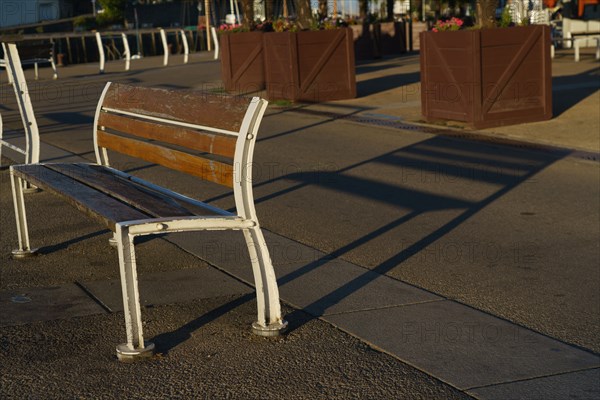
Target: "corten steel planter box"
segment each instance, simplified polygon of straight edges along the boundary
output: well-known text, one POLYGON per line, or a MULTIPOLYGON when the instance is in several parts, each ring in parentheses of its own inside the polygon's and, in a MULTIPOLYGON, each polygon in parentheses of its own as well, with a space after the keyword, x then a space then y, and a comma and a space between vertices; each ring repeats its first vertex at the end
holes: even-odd
POLYGON ((265 33, 263 37, 263 43, 265 58, 265 72, 267 92, 267 97, 272 100, 283 99, 297 101, 317 102, 352 98, 356 97, 355 64, 352 31, 346 28, 332 30, 271 33, 265 33))
POLYGON ((244 93, 262 90, 265 88, 263 45, 263 32, 257 31, 253 32, 226 33, 220 35, 221 59, 221 69, 223 85, 226 91, 244 93))
POLYGON ((549 26, 534 26, 446 32, 420 32, 420 53, 422 114, 427 121, 443 120, 464 121, 474 128, 482 128, 545 120, 552 118, 550 38, 549 26))

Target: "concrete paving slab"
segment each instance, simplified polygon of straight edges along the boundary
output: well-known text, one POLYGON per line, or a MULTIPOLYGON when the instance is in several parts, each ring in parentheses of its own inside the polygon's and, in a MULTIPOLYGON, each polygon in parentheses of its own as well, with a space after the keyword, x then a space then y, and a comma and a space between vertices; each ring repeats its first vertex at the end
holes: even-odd
POLYGON ((81 288, 74 284, 41 288, 30 288, 0 291, 0 326, 10 326, 26 324, 35 322, 62 319, 105 313, 104 309, 86 294, 81 288))
POLYGON ((449 301, 442 301, 415 305, 323 317, 325 320, 383 350, 395 355, 402 360, 462 390, 478 387, 580 370, 600 366, 600 357, 471 308, 449 301))
MULTIPOLYGON (((251 263, 246 243, 242 233, 233 231, 207 231, 203 232, 197 232, 170 234, 165 236, 170 242, 174 243, 199 257, 207 260, 220 267, 242 275, 245 279, 252 276, 251 263)), ((307 263, 322 258, 324 253, 266 230, 262 230, 265 238, 273 264, 277 271, 283 271, 285 265, 296 265, 300 263, 307 263)))
MULTIPOLYGON (((40 161, 43 162, 90 162, 89 161, 77 155, 44 142, 40 142, 40 161)), ((25 136, 20 135, 18 136, 13 133, 9 132, 8 138, 5 133, 4 141, 5 140, 12 145, 24 150, 26 146, 25 136)), ((24 156, 16 151, 8 147, 2 147, 2 154, 6 156, 6 157, 19 163, 24 162, 24 156)))
MULTIPOLYGON (((222 296, 245 294, 253 292, 252 288, 213 268, 205 268, 178 270, 140 275, 139 280, 140 300, 142 305, 147 307, 151 306, 189 302, 193 300, 222 296)), ((91 295, 98 299, 112 311, 123 311, 123 305, 120 280, 110 280, 108 281, 99 281, 83 282, 83 286, 89 291, 91 295)))
MULTIPOLYGON (((372 349, 357 339, 319 320, 302 315, 296 322, 301 325, 283 338, 261 338, 252 334, 249 327, 256 316, 256 304, 253 294, 200 300, 183 304, 159 306, 144 311, 145 336, 156 344, 158 354, 147 362, 125 365, 116 361, 115 345, 124 341, 123 313, 115 313, 12 327, 0 327, 0 394, 3 399, 57 399, 74 398, 97 399, 220 399, 300 400, 313 399, 343 400, 354 399, 467 400, 471 397, 387 355, 372 349)), ((284 312, 289 313, 290 309, 284 306, 284 312)))
POLYGON ((583 400, 600 399, 600 369, 595 369, 588 370, 540 378, 471 390, 467 392, 480 400, 536 400, 540 399, 551 400, 579 399, 583 400))
POLYGON ((331 260, 329 261, 316 261, 307 265, 300 265, 293 271, 279 279, 281 297, 286 301, 300 308, 314 316, 318 316, 389 307, 435 301, 441 301, 441 297, 363 268, 341 260, 331 260))
MULTIPOLYGON (((271 232, 265 231, 266 241, 272 251, 281 297, 285 301, 315 316, 402 305, 441 300, 438 296, 342 260, 332 258, 326 254, 271 232)), ((191 253, 241 279, 250 283, 254 281, 250 261, 242 235, 221 232, 213 233, 202 232, 168 236, 169 240, 191 253)))

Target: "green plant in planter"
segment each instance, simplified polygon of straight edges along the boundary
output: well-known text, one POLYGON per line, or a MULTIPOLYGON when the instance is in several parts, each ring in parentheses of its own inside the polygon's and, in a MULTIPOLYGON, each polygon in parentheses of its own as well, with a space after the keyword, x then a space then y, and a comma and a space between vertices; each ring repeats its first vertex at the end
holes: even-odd
POLYGON ((509 27, 513 25, 512 18, 508 7, 504 7, 499 24, 500 27, 509 27))
POLYGON ((298 25, 293 20, 286 18, 281 18, 272 22, 272 30, 275 32, 296 32, 300 30, 298 25))

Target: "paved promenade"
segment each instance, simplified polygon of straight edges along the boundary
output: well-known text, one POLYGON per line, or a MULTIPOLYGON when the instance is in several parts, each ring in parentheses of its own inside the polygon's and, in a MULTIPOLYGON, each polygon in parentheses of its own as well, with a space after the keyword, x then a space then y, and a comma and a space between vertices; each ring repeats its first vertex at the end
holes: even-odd
MULTIPOLYGON (((241 234, 216 232, 172 235, 139 242, 138 263, 146 333, 159 352, 147 362, 130 365, 117 363, 114 347, 125 339, 116 252, 107 244, 110 234, 49 193, 28 194, 28 216, 33 246, 41 248, 41 256, 20 262, 9 258, 17 238, 7 169, 0 170, 0 394, 2 398, 411 399, 595 399, 600 397, 600 208, 600 96, 599 63, 588 54, 575 64, 569 54, 558 52, 553 64, 554 117, 551 121, 474 131, 452 126, 433 126, 421 122, 417 55, 385 59, 357 65, 358 98, 316 105, 272 103, 265 117, 257 144, 254 182, 257 209, 273 257, 290 332, 280 339, 255 338, 249 330, 255 311, 251 270, 241 234)), ((170 67, 160 68, 161 58, 134 61, 129 73, 117 62, 107 64, 107 74, 98 75, 96 64, 61 68, 56 82, 40 71, 42 79, 28 82, 41 133, 43 160, 94 160, 91 126, 97 101, 105 81, 220 91, 220 65, 207 54, 194 54, 188 66, 173 56, 170 67)), ((114 165, 226 209, 235 206, 230 192, 157 167, 116 157, 114 165)), ((22 141, 14 96, 4 73, 0 77, 0 109, 8 136, 15 144, 22 141)), ((21 158, 3 149, 3 165, 21 158)))

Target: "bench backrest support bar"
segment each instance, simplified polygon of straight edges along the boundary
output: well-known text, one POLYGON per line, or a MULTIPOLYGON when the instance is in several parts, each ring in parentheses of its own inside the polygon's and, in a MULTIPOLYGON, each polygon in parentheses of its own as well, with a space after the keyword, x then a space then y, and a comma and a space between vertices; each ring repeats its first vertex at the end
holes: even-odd
POLYGON ((22 69, 20 57, 15 43, 2 43, 3 50, 7 61, 7 71, 11 78, 25 133, 26 140, 25 159, 25 164, 35 163, 39 163, 40 154, 39 131, 25 77, 22 69))
POLYGON ((109 165, 107 149, 139 158, 213 182, 234 188, 238 213, 244 217, 254 216, 251 182, 251 163, 256 135, 267 104, 266 100, 235 97, 192 91, 169 90, 108 83, 101 96, 95 118, 94 139, 97 162, 102 165, 109 165))

